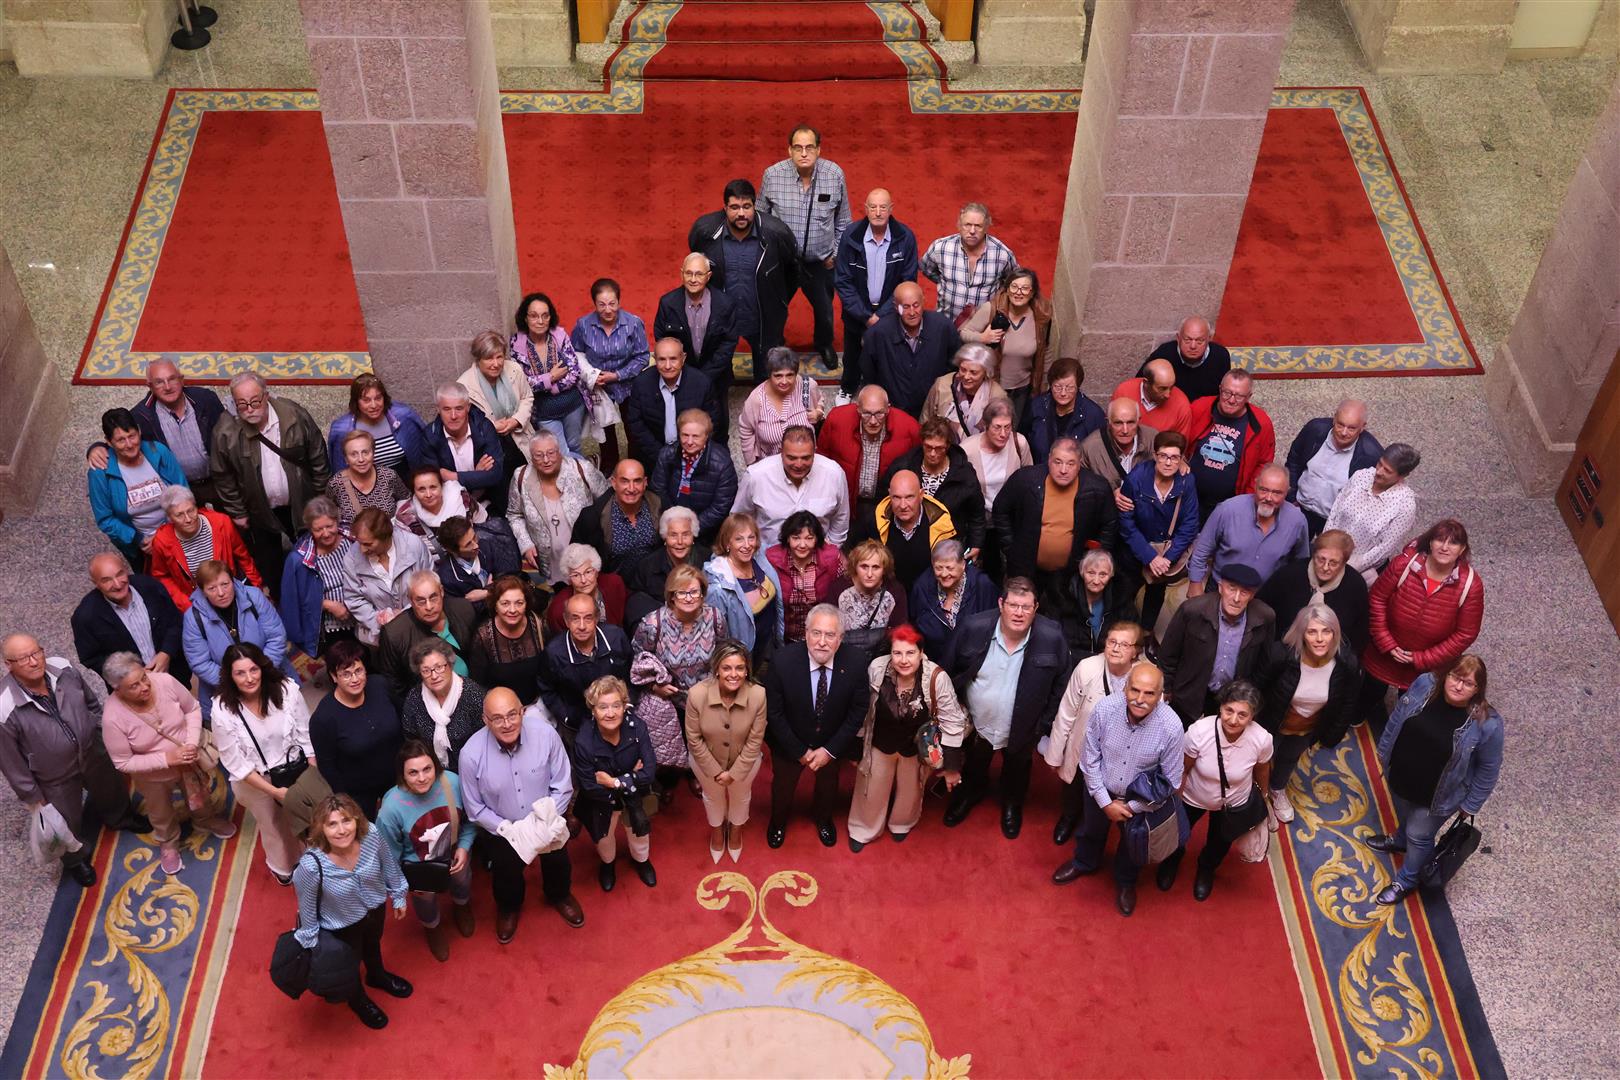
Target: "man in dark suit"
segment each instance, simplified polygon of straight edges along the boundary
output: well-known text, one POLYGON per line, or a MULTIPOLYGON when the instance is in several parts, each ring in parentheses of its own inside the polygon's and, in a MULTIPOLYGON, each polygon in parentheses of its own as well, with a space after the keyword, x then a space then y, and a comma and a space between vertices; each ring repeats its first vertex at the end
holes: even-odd
POLYGON ((653 365, 639 373, 631 380, 629 394, 621 406, 631 453, 649 471, 664 447, 676 444, 678 415, 689 408, 706 411, 718 428, 720 411, 710 379, 701 371, 687 365, 687 355, 680 341, 672 336, 658 339, 653 348, 653 365))
POLYGON ((948 643, 942 663, 973 720, 974 730, 964 747, 963 780, 951 798, 944 817, 945 826, 958 826, 988 791, 991 759, 998 750, 1002 754, 1000 785, 1003 835, 1011 840, 1019 835, 1034 751, 1040 738, 1049 732, 1072 668, 1062 627, 1054 620, 1038 614, 1034 584, 1025 577, 1010 577, 996 611, 982 611, 961 620, 948 643))
POLYGON ((836 607, 820 603, 807 614, 805 640, 779 648, 762 678, 767 694, 767 739, 772 749, 773 774, 771 806, 767 842, 774 849, 782 846, 795 789, 805 768, 815 773, 812 813, 821 843, 830 848, 838 843, 833 817, 838 797, 838 761, 850 750, 867 712, 870 696, 866 651, 842 644, 842 620, 836 607))
POLYGON ((115 652, 128 651, 139 655, 149 670, 169 673, 184 684, 189 684, 191 674, 183 653, 181 614, 161 583, 144 574, 133 574, 127 560, 118 552, 104 552, 90 559, 89 575, 94 588, 81 600, 70 620, 80 664, 99 674, 106 659, 115 652))
POLYGON ((720 403, 717 431, 723 445, 729 432, 729 410, 726 406, 733 381, 733 357, 738 341, 735 323, 735 304, 724 292, 708 287, 714 271, 708 256, 698 252, 691 252, 682 263, 683 286, 664 294, 659 301, 653 325, 654 340, 670 336, 681 341, 691 367, 701 371, 709 378, 720 403))
POLYGON ((1253 678, 1274 635, 1274 613, 1268 605, 1254 598, 1262 583, 1258 570, 1238 562, 1225 569, 1216 593, 1207 593, 1184 602, 1171 619, 1158 652, 1169 702, 1188 728, 1199 718, 1217 712, 1215 693, 1232 678, 1253 678))
POLYGON ((408 585, 410 610, 394 618, 383 628, 378 645, 378 670, 390 678, 398 706, 408 691, 421 684, 420 674, 409 664, 410 653, 418 643, 435 638, 442 638, 456 653, 455 673, 467 677, 466 656, 471 647, 478 620, 477 610, 465 599, 446 596, 441 581, 433 571, 422 570, 412 573, 408 585))

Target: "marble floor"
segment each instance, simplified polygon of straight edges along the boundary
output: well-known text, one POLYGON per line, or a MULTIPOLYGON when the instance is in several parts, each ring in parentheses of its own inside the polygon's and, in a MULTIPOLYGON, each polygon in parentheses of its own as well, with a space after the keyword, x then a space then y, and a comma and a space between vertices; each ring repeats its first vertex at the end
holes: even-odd
MULTIPOLYGON (((1509 1071, 1527 1076, 1620 1074, 1620 995, 1619 852, 1614 843, 1620 810, 1583 808, 1581 827, 1568 826, 1563 792, 1600 782, 1620 752, 1620 731, 1608 714, 1620 683, 1620 644, 1551 501, 1521 496, 1505 446, 1491 424, 1480 377, 1267 381, 1256 396, 1286 436, 1350 391, 1369 399, 1376 433, 1418 445, 1425 461, 1413 478, 1426 520, 1453 514, 1470 524, 1475 562, 1490 593, 1480 649, 1492 666, 1491 696, 1510 723, 1508 760, 1500 785, 1481 818, 1488 845, 1451 888, 1451 901, 1488 1015, 1509 1071)), ((1513 323, 1572 173, 1616 76, 1613 59, 1516 62, 1496 76, 1378 77, 1366 69, 1337 0, 1300 0, 1278 83, 1285 85, 1364 85, 1475 346, 1486 363, 1513 323)), ((0 228, 47 349, 66 378, 74 368, 108 271, 168 86, 313 86, 294 0, 213 0, 223 18, 208 52, 174 57, 158 80, 23 80, 7 63, 0 66, 0 228)), ((71 652, 65 615, 86 586, 83 567, 99 541, 85 509, 81 455, 104 409, 131 399, 128 389, 79 387, 41 504, 33 514, 9 512, 0 534, 9 561, 0 583, 5 626, 32 629, 53 652, 71 652)), ((9 930, 0 940, 0 1036, 8 1027, 41 931, 56 880, 26 861, 20 807, 0 798, 0 902, 9 930)), ((324 419, 341 407, 339 390, 301 389, 290 392, 324 419)))

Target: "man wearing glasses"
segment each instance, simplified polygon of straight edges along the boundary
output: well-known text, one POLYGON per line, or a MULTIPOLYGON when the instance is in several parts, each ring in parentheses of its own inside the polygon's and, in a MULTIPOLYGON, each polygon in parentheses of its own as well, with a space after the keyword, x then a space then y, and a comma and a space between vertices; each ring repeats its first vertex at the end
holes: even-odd
POLYGON ((404 616, 391 619, 383 628, 378 641, 379 670, 392 680, 394 694, 400 698, 420 681, 419 673, 408 661, 416 644, 435 638, 443 640, 455 654, 454 670, 457 675, 467 678, 468 670, 464 657, 471 645, 478 621, 477 611, 469 602, 458 597, 446 597, 438 576, 430 569, 412 572, 408 587, 410 609, 404 616))
POLYGON ((1188 419, 1188 461, 1198 485, 1199 503, 1205 519, 1223 502, 1237 495, 1253 492, 1260 468, 1276 459, 1275 432, 1270 417, 1261 409, 1250 404, 1253 387, 1252 375, 1239 367, 1222 378, 1218 395, 1193 402, 1188 419))
POLYGON ((814 347, 829 370, 836 366, 837 358, 832 347, 833 333, 832 295, 834 258, 842 232, 850 225, 852 217, 843 170, 833 162, 821 158, 820 135, 816 129, 802 124, 790 133, 789 157, 766 168, 762 179, 758 208, 782 221, 793 234, 799 260, 798 285, 811 303, 814 320, 814 347))
MULTIPOLYGON (((143 440, 162 443, 174 453, 199 506, 206 506, 216 501, 208 455, 215 426, 226 413, 217 393, 207 388, 186 386, 183 376, 172 360, 158 359, 147 365, 146 379, 150 392, 131 408, 143 440)), ((88 449, 87 462, 90 469, 98 470, 107 468, 109 448, 106 442, 97 442, 88 449)))
POLYGON ((892 405, 889 396, 881 386, 869 385, 861 390, 854 403, 836 407, 829 412, 823 427, 820 442, 821 453, 844 469, 853 521, 859 521, 869 514, 886 492, 880 488, 880 478, 886 474, 896 459, 921 445, 920 425, 912 416, 892 405))

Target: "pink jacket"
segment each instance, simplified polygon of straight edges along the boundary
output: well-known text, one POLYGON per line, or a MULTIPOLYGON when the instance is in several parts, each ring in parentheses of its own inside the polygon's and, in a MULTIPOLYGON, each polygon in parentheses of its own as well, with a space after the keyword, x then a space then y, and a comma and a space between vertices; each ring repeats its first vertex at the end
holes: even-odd
POLYGON ((162 781, 179 779, 179 769, 167 762, 167 753, 182 746, 195 746, 201 738, 202 716, 200 703, 178 680, 165 673, 152 673, 150 677, 155 691, 155 718, 163 736, 115 694, 108 696, 103 713, 103 739, 110 758, 118 771, 140 775, 143 780, 162 781))

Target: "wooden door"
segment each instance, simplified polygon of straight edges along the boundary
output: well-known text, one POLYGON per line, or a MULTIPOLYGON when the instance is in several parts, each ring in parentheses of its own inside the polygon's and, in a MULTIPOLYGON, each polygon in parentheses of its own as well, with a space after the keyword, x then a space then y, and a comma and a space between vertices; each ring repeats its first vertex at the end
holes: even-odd
POLYGON ((1559 510, 1572 533, 1612 622, 1620 631, 1620 354, 1619 352, 1595 400, 1577 444, 1577 448, 1556 494, 1559 510))

